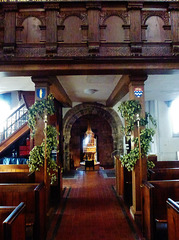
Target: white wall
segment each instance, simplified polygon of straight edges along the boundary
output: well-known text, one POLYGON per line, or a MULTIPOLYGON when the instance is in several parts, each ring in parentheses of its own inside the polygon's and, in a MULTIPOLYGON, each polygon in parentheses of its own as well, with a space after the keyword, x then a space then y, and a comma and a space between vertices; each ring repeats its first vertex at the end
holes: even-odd
POLYGON ((158 151, 157 155, 159 160, 176 160, 177 158, 176 152, 179 151, 179 137, 174 137, 172 133, 172 129, 169 112, 169 108, 166 103, 162 101, 158 101, 157 106, 158 104, 158 134, 159 138, 158 145, 158 151))
MULTIPOLYGON (((158 158, 159 161, 172 160, 176 160, 177 158, 177 151, 179 151, 179 137, 174 137, 172 133, 172 129, 169 112, 169 108, 165 102, 163 101, 159 101, 155 100, 153 101, 146 101, 145 106, 145 111, 150 113, 157 122, 156 134, 155 135, 153 139, 154 143, 151 144, 151 149, 149 153, 150 154, 156 154, 158 158)), ((114 110, 120 115, 118 111, 118 107, 120 104, 120 102, 114 106, 114 110)))

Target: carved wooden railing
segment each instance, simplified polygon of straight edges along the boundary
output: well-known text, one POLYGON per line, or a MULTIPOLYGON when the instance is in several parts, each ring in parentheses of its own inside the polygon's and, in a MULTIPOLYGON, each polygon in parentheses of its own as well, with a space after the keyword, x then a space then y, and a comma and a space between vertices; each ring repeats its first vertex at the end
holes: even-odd
POLYGON ((27 116, 28 110, 25 104, 23 104, 17 109, 7 118, 3 124, 3 129, 0 133, 0 143, 7 139, 9 137, 21 127, 26 123, 28 119, 28 114, 27 116))

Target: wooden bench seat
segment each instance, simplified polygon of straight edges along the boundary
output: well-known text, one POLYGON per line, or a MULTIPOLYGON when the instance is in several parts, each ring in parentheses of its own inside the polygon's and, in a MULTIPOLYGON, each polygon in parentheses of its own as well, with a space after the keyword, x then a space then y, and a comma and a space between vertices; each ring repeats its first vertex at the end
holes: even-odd
POLYGON ((0 183, 34 183, 35 181, 35 172, 0 172, 0 183))
POLYGON ((155 168, 153 169, 149 169, 148 172, 149 173, 148 180, 152 181, 155 180, 166 180, 179 179, 179 168, 155 168))
POLYGON ((22 201, 17 207, 13 206, 0 206, 0 239, 5 240, 12 240, 16 239, 20 240, 24 240, 26 239, 25 230, 25 205, 22 201))
POLYGON ((179 168, 179 160, 174 160, 176 161, 154 161, 155 165, 156 166, 152 169, 159 168, 179 168))
POLYGON ((148 181, 144 182, 143 189, 143 227, 145 236, 147 240, 154 240, 156 235, 156 223, 167 223, 167 212, 166 201, 168 198, 179 199, 179 180, 159 180, 155 181, 148 181))
POLYGON ((179 240, 179 201, 175 201, 170 198, 168 198, 167 203, 167 212, 168 228, 168 240, 179 240))
POLYGON ((33 229, 34 239, 38 239, 44 240, 45 230, 45 191, 44 184, 42 183, 18 183, 6 183, 2 184, 1 182, 0 187, 0 205, 7 206, 15 206, 19 204, 20 202, 24 202, 26 205, 26 210, 25 214, 26 224, 28 226, 33 226, 33 229))
POLYGON ((27 164, 14 164, 6 165, 0 164, 0 172, 29 172, 29 168, 27 164))

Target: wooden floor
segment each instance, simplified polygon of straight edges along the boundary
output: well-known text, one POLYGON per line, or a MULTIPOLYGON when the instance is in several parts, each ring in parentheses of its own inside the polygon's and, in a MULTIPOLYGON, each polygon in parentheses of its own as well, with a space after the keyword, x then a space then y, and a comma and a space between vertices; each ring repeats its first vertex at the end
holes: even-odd
POLYGON ((113 176, 109 174, 106 174, 105 171, 77 171, 63 178, 64 193, 63 198, 60 203, 51 222, 47 237, 47 240, 53 240, 57 239, 62 240, 130 240, 139 240, 141 239, 140 235, 127 210, 116 196, 114 188, 115 182, 115 178, 107 176, 113 176))

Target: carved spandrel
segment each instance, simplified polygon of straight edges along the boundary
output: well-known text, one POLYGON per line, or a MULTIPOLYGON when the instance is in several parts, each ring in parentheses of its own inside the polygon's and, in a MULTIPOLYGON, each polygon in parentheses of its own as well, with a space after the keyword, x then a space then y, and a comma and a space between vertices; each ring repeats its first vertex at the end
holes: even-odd
POLYGON ((57 18, 57 25, 63 25, 66 18, 70 16, 76 16, 81 19, 83 25, 88 25, 87 13, 83 11, 78 11, 80 12, 74 11, 64 11, 66 12, 62 12, 58 13, 57 18))
POLYGON ((34 11, 32 12, 29 11, 25 12, 18 12, 16 16, 16 26, 22 26, 23 23, 26 18, 30 17, 34 17, 40 20, 41 24, 42 25, 46 25, 45 14, 45 12, 43 11, 34 11))
POLYGON ((105 25, 105 23, 106 19, 112 16, 116 16, 120 17, 123 21, 125 25, 128 25, 130 23, 129 19, 129 15, 127 11, 118 11, 112 10, 114 11, 104 11, 100 12, 100 25, 105 25))
POLYGON ((64 37, 65 23, 64 25, 65 20, 69 17, 78 17, 81 21, 81 27, 80 25, 82 37, 81 38, 81 42, 85 42, 87 41, 87 37, 88 25, 87 13, 82 11, 77 12, 75 11, 67 11, 65 12, 61 12, 57 14, 57 20, 58 38, 58 42, 64 42, 64 37))
POLYGON ((142 11, 142 25, 146 25, 145 24, 148 18, 153 16, 157 16, 161 18, 162 18, 163 21, 165 25, 169 25, 170 23, 170 14, 168 12, 164 11, 142 11))

